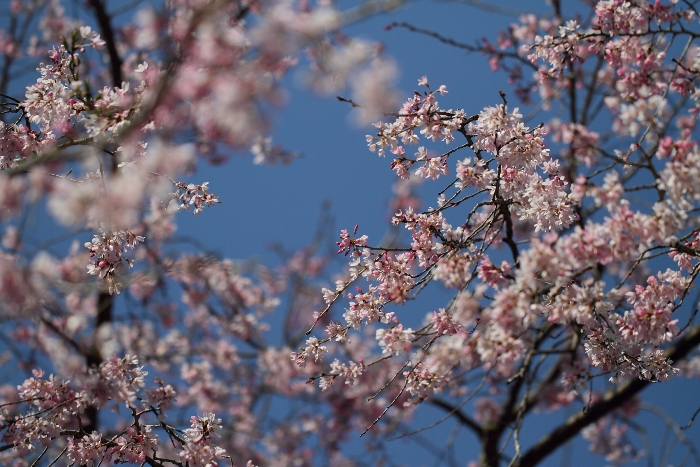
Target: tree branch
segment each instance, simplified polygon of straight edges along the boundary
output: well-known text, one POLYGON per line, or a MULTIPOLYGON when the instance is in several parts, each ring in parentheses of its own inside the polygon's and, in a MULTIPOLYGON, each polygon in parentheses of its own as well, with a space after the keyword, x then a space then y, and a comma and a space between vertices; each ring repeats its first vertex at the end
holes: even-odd
POLYGON ((102 36, 105 41, 110 60, 110 66, 113 87, 121 86, 123 80, 121 68, 122 62, 116 47, 116 40, 109 16, 101 0, 88 0, 88 3, 95 12, 95 16, 99 25, 102 36))
MULTIPOLYGON (((587 411, 578 413, 570 417, 561 425, 542 438, 524 454, 517 466, 522 467, 530 467, 536 465, 577 434, 585 427, 593 423, 621 406, 624 402, 643 390, 651 383, 647 381, 636 378, 627 381, 609 391, 596 403, 590 406, 587 411)), ((696 325, 686 334, 679 339, 676 344, 668 348, 665 353, 666 357, 674 361, 681 360, 700 344, 700 325, 696 325)))
POLYGON ((480 425, 479 425, 468 416, 461 411, 458 407, 453 406, 447 402, 440 399, 434 398, 427 400, 432 404, 445 410, 449 413, 454 415, 462 424, 469 428, 473 431, 479 436, 481 436, 483 431, 480 425))

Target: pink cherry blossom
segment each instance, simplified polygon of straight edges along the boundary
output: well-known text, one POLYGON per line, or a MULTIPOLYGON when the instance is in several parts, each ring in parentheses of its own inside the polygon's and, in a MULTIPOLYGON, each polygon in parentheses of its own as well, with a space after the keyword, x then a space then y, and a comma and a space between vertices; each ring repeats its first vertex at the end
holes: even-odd
MULTIPOLYGON (((103 0, 89 0, 79 12, 62 0, 10 1, 0 25, 0 228, 0 302, 3 382, 0 391, 0 465, 133 465, 230 466, 395 465, 414 455, 412 442, 400 448, 387 441, 419 430, 441 462, 486 466, 542 464, 563 444, 586 442, 592 453, 615 465, 654 459, 657 446, 674 465, 697 455, 690 432, 695 418, 662 415, 670 436, 656 439, 638 413, 681 399, 677 380, 700 376, 696 287, 700 253, 700 153, 695 132, 700 111, 700 49, 693 1, 587 0, 574 7, 551 1, 547 12, 522 14, 512 26, 476 41, 460 43, 452 32, 395 21, 386 30, 429 35, 434 56, 450 45, 469 52, 468 69, 482 65, 504 75, 504 89, 480 108, 461 98, 459 76, 437 83, 417 74, 418 88, 401 103, 395 89, 402 67, 391 47, 352 36, 354 23, 380 11, 392 16, 396 2, 370 2, 357 7, 329 2, 172 0, 114 9, 103 0), (203 235, 175 235, 184 210, 206 216, 214 206, 248 201, 224 199, 219 182, 198 179, 199 159, 222 172, 238 150, 258 164, 293 163, 305 148, 279 134, 279 114, 309 124, 295 104, 281 114, 278 108, 305 99, 304 91, 289 85, 293 78, 321 96, 335 95, 359 125, 374 122, 365 139, 369 151, 386 158, 389 208, 386 224, 341 230, 333 252, 325 216, 312 243, 298 246, 294 226, 281 222, 271 234, 250 218, 231 219, 262 237, 279 236, 278 260, 223 258, 203 235), (444 441, 427 429, 449 419, 454 435, 444 441), (473 443, 473 459, 459 457, 452 445, 473 443), (368 449, 356 455, 352 439, 365 434, 368 449), (553 414, 532 424, 535 413, 553 414)), ((355 187, 342 195, 359 223, 376 214, 377 202, 361 205, 375 169, 359 157, 340 171, 355 187)), ((235 243, 230 231, 213 232, 235 243)), ((265 204, 247 203, 265 215, 265 204)), ((469 76, 470 92, 482 92, 469 76)))

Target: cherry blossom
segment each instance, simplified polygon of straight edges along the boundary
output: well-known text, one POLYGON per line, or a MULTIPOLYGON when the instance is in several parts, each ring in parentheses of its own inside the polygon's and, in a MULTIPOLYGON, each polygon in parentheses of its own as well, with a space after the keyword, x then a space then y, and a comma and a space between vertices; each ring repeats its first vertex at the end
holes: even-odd
MULTIPOLYGON (((510 86, 481 109, 459 99, 451 78, 418 78, 418 89, 401 101, 392 86, 402 69, 383 45, 352 37, 347 26, 375 12, 393 10, 400 2, 370 2, 356 9, 331 2, 177 0, 108 8, 104 0, 88 0, 79 15, 60 0, 11 1, 0 27, 0 172, 2 367, 9 379, 0 388, 0 462, 4 465, 187 465, 192 466, 399 465, 389 440, 445 422, 455 427, 454 438, 435 444, 438 463, 457 444, 478 446, 462 464, 529 466, 541 463, 576 435, 610 464, 632 463, 649 456, 669 437, 644 444, 643 411, 672 400, 678 379, 700 376, 696 282, 699 272, 700 151, 695 135, 700 106, 698 20, 693 2, 620 0, 548 3, 548 13, 524 14, 511 26, 471 45, 408 23, 391 23, 391 34, 411 32, 472 52, 470 67, 483 55, 493 71, 503 72, 510 86), (199 178, 199 160, 223 170, 235 151, 248 151, 254 164, 293 163, 304 148, 277 144, 276 111, 297 88, 286 89, 293 76, 319 95, 336 95, 360 125, 373 122, 364 141, 392 177, 385 237, 357 211, 354 229, 340 229, 335 257, 325 218, 314 241, 292 251, 278 245, 279 263, 222 258, 198 237, 175 236, 185 210, 202 218, 237 200, 219 199, 220 187, 199 178), (355 454, 352 439, 361 433, 370 448, 355 454), (529 421, 542 410, 554 414, 541 424, 529 421), (653 384, 663 396, 654 399, 643 390, 653 384), (442 410, 438 422, 422 422, 442 410)), ((674 440, 668 441, 669 463, 684 463, 697 454, 691 434, 695 417, 677 421, 663 414, 674 440)), ((367 157, 348 172, 361 190, 373 159, 367 157)), ((292 226, 283 225, 273 234, 290 241, 292 226)))

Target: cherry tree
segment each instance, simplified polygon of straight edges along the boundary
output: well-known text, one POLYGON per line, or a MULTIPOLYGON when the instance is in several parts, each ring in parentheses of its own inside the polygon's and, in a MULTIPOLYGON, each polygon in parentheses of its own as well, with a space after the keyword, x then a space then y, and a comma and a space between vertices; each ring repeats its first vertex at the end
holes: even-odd
MULTIPOLYGON (((513 87, 486 109, 468 109, 450 101, 449 84, 419 78, 419 89, 401 105, 389 87, 397 66, 374 44, 342 34, 345 25, 400 4, 387 0, 344 11, 330 2, 171 0, 162 5, 136 2, 123 7, 90 0, 78 15, 57 0, 13 0, 1 27, 0 216, 3 222, 0 279, 4 372, 11 375, 0 393, 1 462, 6 465, 352 465, 393 463, 388 440, 414 432, 413 415, 432 406, 478 441, 480 450, 459 464, 528 466, 539 464, 577 435, 614 465, 654 457, 637 414, 654 409, 643 397, 646 388, 658 384, 671 393, 679 379, 700 377, 698 299, 691 289, 698 273, 700 149, 693 137, 700 96, 694 85, 700 70, 696 1, 586 1, 573 4, 570 19, 556 0, 546 16, 524 15, 495 39, 466 44, 409 23, 391 23, 392 34, 406 30, 487 56, 494 71, 505 71, 513 87), (321 220, 318 238, 274 268, 220 258, 195 245, 175 249, 176 218, 216 210, 216 186, 197 178, 197 162, 223 164, 233 150, 250 149, 256 163, 293 163, 294 153, 271 142, 270 111, 283 102, 283 77, 304 65, 310 87, 348 103, 365 122, 378 121, 367 138, 368 150, 390 159, 397 178, 388 237, 371 240, 357 225, 341 230, 336 252, 348 262, 335 270, 321 220), (49 213, 54 231, 37 242, 30 228, 37 211, 49 213), (423 179, 442 186, 422 205, 415 189, 423 179), (562 422, 532 425, 533 415, 542 412, 569 414, 562 422), (271 326, 281 326, 282 344, 273 340, 271 326), (359 435, 369 452, 354 450, 359 435)), ((660 449, 682 451, 678 463, 700 464, 690 433, 700 403, 690 399, 687 420, 674 420, 657 411, 674 436, 660 449)))

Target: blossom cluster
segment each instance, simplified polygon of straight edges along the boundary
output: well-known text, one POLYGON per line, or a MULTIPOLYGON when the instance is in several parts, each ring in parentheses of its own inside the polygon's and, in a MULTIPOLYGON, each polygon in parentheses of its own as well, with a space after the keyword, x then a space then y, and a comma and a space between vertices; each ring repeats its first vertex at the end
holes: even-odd
POLYGON ((176 183, 177 191, 171 195, 179 202, 178 210, 186 210, 190 211, 195 215, 199 214, 205 207, 209 207, 220 202, 217 196, 207 192, 208 188, 208 181, 196 186, 194 183, 186 184, 183 182, 176 183))
MULTIPOLYGON (((72 383, 50 376, 45 379, 43 371, 35 370, 34 375, 17 387, 19 400, 11 405, 26 404, 34 410, 19 416, 5 415, 1 426, 5 431, 2 441, 12 444, 18 452, 27 455, 35 450, 37 444, 49 447, 53 439, 66 436, 67 444, 64 452, 70 462, 82 465, 96 466, 105 462, 118 463, 144 463, 153 459, 160 445, 160 438, 153 430, 156 425, 144 423, 147 412, 161 413, 170 407, 175 395, 170 385, 159 384, 148 390, 151 394, 148 403, 133 423, 116 436, 107 436, 97 431, 85 432, 80 421, 86 422, 84 411, 90 407, 101 407, 110 402, 117 404, 123 403, 135 411, 143 408, 139 402, 140 394, 145 386, 146 373, 135 356, 127 355, 123 357, 113 356, 91 371, 81 390, 72 389, 72 383)), ((182 438, 176 438, 181 444, 180 459, 192 465, 203 466, 217 465, 215 459, 225 455, 225 450, 212 444, 221 427, 221 421, 212 414, 205 414, 200 417, 192 416, 190 427, 184 430, 182 438)), ((160 427, 166 427, 166 433, 173 434, 173 427, 169 427, 161 422, 160 427)))
POLYGON ((219 435, 218 433, 221 428, 221 419, 217 419, 214 414, 209 413, 200 417, 196 416, 191 416, 191 426, 184 431, 186 441, 179 455, 182 461, 194 467, 216 467, 218 464, 215 459, 222 458, 225 454, 225 450, 213 444, 212 443, 212 438, 219 435))
MULTIPOLYGON (((379 131, 376 136, 368 135, 366 139, 371 152, 377 151, 380 156, 385 156, 387 149, 396 157, 391 164, 393 170, 402 178, 409 178, 409 170, 412 165, 420 162, 422 166, 418 169, 418 176, 435 179, 447 174, 446 160, 439 157, 431 157, 423 146, 419 148, 414 159, 407 157, 405 145, 414 145, 418 143, 421 135, 431 141, 442 141, 449 143, 454 141, 454 132, 462 130, 467 119, 464 111, 441 110, 434 94, 447 94, 446 86, 441 86, 435 91, 430 90, 423 95, 417 93, 400 108, 396 121, 390 124, 381 122, 374 125, 379 131)), ((428 86, 427 78, 424 77, 419 83, 428 86)))
POLYGON ((123 255, 125 253, 136 248, 139 243, 144 241, 144 237, 135 234, 129 231, 124 231, 108 232, 104 229, 100 235, 95 235, 91 242, 85 242, 85 248, 89 249, 91 261, 88 265, 88 274, 97 276, 105 282, 110 293, 119 293, 123 286, 117 275, 121 269, 133 267, 133 261, 123 255))
POLYGON ((46 446, 50 445, 52 439, 59 437, 63 427, 81 407, 81 397, 77 392, 70 388, 68 382, 50 375, 46 380, 42 371, 33 370, 34 376, 26 380, 17 388, 19 399, 30 405, 31 410, 20 417, 4 417, 3 426, 6 430, 2 438, 3 442, 10 443, 22 454, 27 455, 36 449, 35 443, 46 446))

